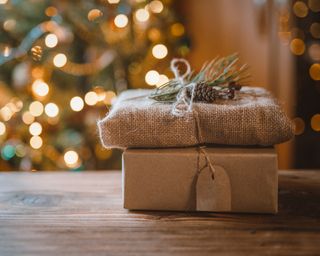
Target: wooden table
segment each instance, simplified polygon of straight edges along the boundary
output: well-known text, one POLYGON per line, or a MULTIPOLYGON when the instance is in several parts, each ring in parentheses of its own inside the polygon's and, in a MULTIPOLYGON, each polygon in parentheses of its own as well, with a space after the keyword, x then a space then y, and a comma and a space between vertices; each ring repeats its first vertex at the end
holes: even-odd
POLYGON ((274 215, 226 214, 155 212, 131 212, 122 208, 121 191, 121 173, 117 171, 107 171, 103 172, 49 172, 27 173, 0 173, 0 256, 31 255, 142 255, 305 255, 320 255, 320 171, 280 171, 279 214, 274 215))

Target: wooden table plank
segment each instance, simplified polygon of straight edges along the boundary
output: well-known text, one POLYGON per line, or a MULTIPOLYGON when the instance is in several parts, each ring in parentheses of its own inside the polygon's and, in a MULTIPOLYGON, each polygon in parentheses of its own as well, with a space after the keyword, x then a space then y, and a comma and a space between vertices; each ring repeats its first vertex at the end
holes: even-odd
POLYGON ((279 214, 273 215, 193 213, 155 212, 131 212, 122 208, 121 191, 121 173, 117 171, 108 171, 104 172, 80 172, 0 173, 0 255, 136 255, 300 255, 320 255, 320 171, 281 171, 279 179, 279 214))

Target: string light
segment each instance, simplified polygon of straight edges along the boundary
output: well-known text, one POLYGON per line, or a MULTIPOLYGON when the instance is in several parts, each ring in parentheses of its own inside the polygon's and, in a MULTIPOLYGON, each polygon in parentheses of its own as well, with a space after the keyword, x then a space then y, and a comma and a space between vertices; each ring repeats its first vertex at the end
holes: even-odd
POLYGON ((9 144, 8 144, 4 146, 1 151, 1 155, 4 160, 9 160, 14 157, 15 153, 15 147, 9 144))
POLYGON ((36 101, 32 102, 29 106, 29 110, 32 116, 37 117, 41 115, 42 115, 42 114, 44 110, 43 104, 42 103, 38 101, 36 101))
POLYGON ((311 45, 308 50, 309 56, 315 61, 320 61, 320 44, 317 44, 315 43, 311 45))
POLYGON ((60 53, 56 55, 55 56, 53 59, 53 63, 56 67, 60 68, 66 65, 67 61, 67 58, 65 54, 61 53, 60 53))
POLYGON ((180 23, 176 23, 172 25, 170 31, 171 29, 171 33, 172 35, 177 37, 181 36, 185 33, 185 29, 183 25, 180 23))
POLYGON ((13 19, 8 19, 10 20, 6 20, 3 24, 3 26, 4 30, 9 31, 13 30, 14 29, 16 25, 16 21, 13 19))
POLYGON ((305 123, 303 119, 299 117, 297 117, 293 119, 293 121, 295 128, 295 135, 299 135, 303 134, 303 133, 305 129, 305 123))
POLYGON ((151 70, 146 73, 145 80, 148 85, 155 85, 159 82, 159 78, 160 76, 158 72, 154 70, 151 70))
POLYGON ((115 18, 114 20, 114 24, 118 27, 120 28, 124 28, 128 23, 128 17, 126 15, 122 14, 118 14, 115 18))
POLYGON ((28 125, 34 122, 35 118, 29 111, 27 111, 23 113, 22 117, 22 121, 26 124, 28 125))
POLYGON ((56 35, 51 33, 52 34, 48 34, 45 38, 45 45, 50 48, 54 48, 58 43, 58 39, 56 35))
POLYGON ((320 130, 320 114, 315 114, 311 119, 311 128, 315 131, 319 132, 320 130))
POLYGON ((298 38, 296 38, 292 40, 290 44, 290 48, 293 54, 298 55, 302 55, 305 51, 305 46, 304 41, 298 38))
POLYGON ((27 153, 25 147, 22 145, 17 145, 15 149, 16 152, 14 153, 19 157, 24 157, 26 154, 27 153))
POLYGON ((79 157, 78 153, 72 150, 67 151, 64 155, 64 160, 66 164, 69 168, 73 168, 76 167, 77 163, 79 159, 79 157))
POLYGON ((84 102, 81 97, 77 96, 75 97, 73 97, 70 101, 70 106, 72 110, 78 112, 82 110, 84 106, 84 102))
POLYGON ((41 137, 37 136, 32 136, 29 142, 32 148, 37 149, 41 148, 43 143, 43 141, 41 137))
POLYGON ((105 104, 110 105, 113 103, 114 99, 116 96, 116 94, 112 91, 108 91, 105 93, 105 97, 104 100, 105 104))
POLYGON ((108 0, 108 3, 113 4, 117 4, 121 1, 119 0, 108 0))
POLYGON ((42 47, 38 45, 35 46, 31 48, 31 53, 33 60, 37 61, 41 60, 43 51, 42 52, 42 47))
POLYGON ((162 59, 166 57, 168 53, 168 50, 166 46, 162 44, 159 44, 155 45, 152 49, 152 53, 154 57, 158 59, 162 59))
POLYGON ((59 110, 58 106, 54 103, 49 103, 47 104, 46 104, 45 108, 45 112, 47 116, 51 117, 55 117, 59 114, 59 110))
POLYGON ((145 22, 149 19, 150 15, 148 11, 145 9, 140 9, 136 11, 135 16, 137 20, 141 22, 145 22))
POLYGON ((50 6, 46 8, 45 13, 48 17, 52 17, 56 15, 57 15, 58 12, 56 8, 52 6, 50 6))
POLYGON ((0 113, 1 116, 4 121, 9 121, 13 115, 15 113, 7 106, 3 106, 5 107, 1 108, 0 113))
POLYGON ((88 12, 88 16, 87 16, 89 21, 94 21, 103 16, 103 13, 98 9, 93 9, 88 12))
POLYGON ((112 151, 111 149, 107 149, 101 146, 101 144, 97 144, 95 147, 95 154, 99 159, 104 160, 105 160, 111 157, 112 155, 112 151))
POLYGON ((320 39, 320 23, 314 22, 316 23, 313 23, 310 27, 310 32, 314 38, 319 39, 320 39))
POLYGON ((13 98, 12 98, 8 104, 8 105, 11 109, 12 111, 17 112, 21 111, 23 107, 23 103, 19 98, 15 97, 13 98))
POLYGON ((312 65, 309 70, 309 73, 312 79, 318 81, 320 80, 320 64, 318 63, 316 63, 312 65))
POLYGON ((98 101, 98 96, 95 92, 92 91, 88 92, 85 96, 85 98, 84 98, 87 105, 91 106, 95 105, 98 101))
POLYGON ((11 51, 11 50, 7 45, 4 49, 3 55, 4 57, 8 57, 10 55, 11 51))
POLYGON ((296 16, 302 18, 306 17, 308 14, 308 9, 307 5, 303 2, 301 1, 297 1, 293 6, 293 11, 296 16))
POLYGON ((149 5, 148 5, 150 9, 153 13, 161 13, 164 7, 161 1, 157 0, 152 1, 149 5))
POLYGON ((36 136, 40 135, 42 131, 42 127, 40 123, 36 122, 32 123, 29 127, 29 130, 30 134, 36 136))
POLYGON ((2 122, 0 122, 0 136, 5 134, 6 132, 6 127, 4 123, 2 122))
POLYGON ((33 83, 32 85, 32 89, 33 93, 34 94, 38 96, 44 97, 45 96, 49 93, 49 88, 48 84, 44 82, 44 81, 40 79, 36 79, 33 83))
POLYGON ((319 12, 320 10, 320 1, 318 0, 308 0, 308 4, 310 9, 314 12, 319 12))

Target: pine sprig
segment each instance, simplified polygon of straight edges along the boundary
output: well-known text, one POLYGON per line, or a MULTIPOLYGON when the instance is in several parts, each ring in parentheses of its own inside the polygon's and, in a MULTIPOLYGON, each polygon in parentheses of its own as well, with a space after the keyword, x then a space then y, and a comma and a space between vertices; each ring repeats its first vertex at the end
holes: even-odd
POLYGON ((178 79, 173 79, 157 88, 149 97, 157 101, 171 102, 175 100, 178 93, 186 86, 191 84, 198 85, 203 85, 207 86, 214 88, 217 92, 217 96, 229 96, 230 84, 236 84, 238 85, 244 83, 250 76, 248 70, 248 66, 245 64, 239 67, 238 65, 239 57, 237 53, 221 58, 217 57, 211 61, 204 64, 198 74, 194 75, 192 71, 185 79, 183 85, 178 79))

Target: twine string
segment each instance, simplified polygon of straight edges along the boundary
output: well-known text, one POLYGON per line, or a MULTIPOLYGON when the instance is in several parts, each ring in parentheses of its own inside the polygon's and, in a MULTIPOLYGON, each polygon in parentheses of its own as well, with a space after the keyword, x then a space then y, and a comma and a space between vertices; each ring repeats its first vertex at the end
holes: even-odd
POLYGON ((176 116, 184 116, 186 112, 191 112, 192 110, 195 91, 196 85, 194 82, 186 83, 185 78, 189 76, 191 72, 191 67, 189 63, 186 59, 180 58, 179 59, 175 58, 171 62, 170 68, 174 74, 175 78, 174 78, 178 83, 181 88, 179 92, 176 97, 176 101, 174 103, 172 107, 171 113, 176 116), (181 74, 178 66, 179 64, 183 64, 186 68, 185 72, 181 74), (190 92, 190 95, 188 95, 188 92, 190 92))
POLYGON ((212 182, 215 178, 215 170, 211 161, 206 151, 206 148, 201 131, 199 115, 197 110, 193 107, 193 103, 195 94, 196 83, 192 82, 188 83, 185 82, 185 78, 190 75, 191 71, 190 65, 188 61, 184 59, 173 59, 170 66, 173 73, 174 73, 175 77, 174 79, 178 82, 181 88, 179 92, 176 97, 176 100, 173 104, 171 112, 174 116, 183 117, 188 112, 192 112, 193 117, 195 121, 196 138, 198 146, 197 165, 197 170, 192 183, 195 198, 193 201, 191 196, 188 209, 190 210, 196 209, 197 191, 197 185, 199 176, 202 171, 208 167, 211 172, 212 182), (177 64, 184 64, 186 67, 186 71, 181 74, 177 64), (203 166, 200 166, 201 162, 201 156, 204 156, 205 162, 203 166))

